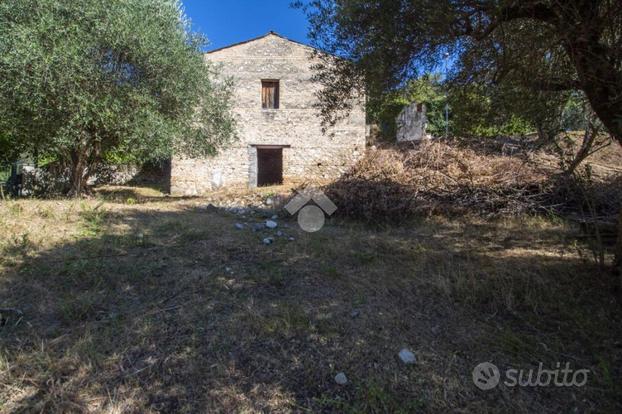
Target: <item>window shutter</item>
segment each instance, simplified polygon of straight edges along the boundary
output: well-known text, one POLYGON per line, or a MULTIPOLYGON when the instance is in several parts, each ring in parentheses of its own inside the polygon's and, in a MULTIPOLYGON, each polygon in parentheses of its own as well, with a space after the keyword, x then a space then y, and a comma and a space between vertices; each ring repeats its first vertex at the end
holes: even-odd
POLYGON ((262 80, 262 109, 275 109, 279 107, 278 97, 279 95, 279 81, 270 81, 262 80))

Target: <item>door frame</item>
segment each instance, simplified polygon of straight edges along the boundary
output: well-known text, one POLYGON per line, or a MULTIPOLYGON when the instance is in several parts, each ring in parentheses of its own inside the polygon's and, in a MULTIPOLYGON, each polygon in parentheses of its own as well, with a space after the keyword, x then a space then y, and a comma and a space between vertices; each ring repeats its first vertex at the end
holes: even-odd
MULTIPOLYGON (((249 144, 249 150, 250 154, 249 185, 252 187, 257 187, 258 185, 259 162, 258 159, 258 149, 286 149, 291 148, 291 144, 249 144)), ((283 152, 282 159, 282 169, 283 181, 285 180, 286 160, 285 152, 283 152)))

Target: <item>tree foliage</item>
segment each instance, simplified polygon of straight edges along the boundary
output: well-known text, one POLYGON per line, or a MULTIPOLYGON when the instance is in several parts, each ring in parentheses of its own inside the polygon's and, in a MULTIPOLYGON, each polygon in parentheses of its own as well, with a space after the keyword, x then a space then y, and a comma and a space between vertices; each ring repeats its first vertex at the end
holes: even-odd
MULTIPOLYGON (((449 131, 451 135, 466 137, 491 137, 501 135, 523 135, 538 131, 543 139, 549 142, 563 129, 567 128, 570 121, 564 118, 565 108, 570 102, 568 92, 542 92, 536 93, 516 85, 507 84, 487 85, 478 84, 462 85, 441 82, 439 75, 425 74, 418 78, 407 82, 405 86, 385 95, 382 99, 372 99, 368 109, 368 116, 372 122, 380 124, 384 137, 388 139, 395 139, 395 119, 403 107, 413 102, 420 102, 426 105, 428 122, 427 131, 434 136, 442 136, 446 133, 445 106, 448 106, 449 131)), ((575 125, 582 115, 583 106, 574 104, 572 115, 575 125)))
POLYGON ((17 153, 55 158, 70 171, 71 192, 81 193, 93 167, 111 157, 119 156, 136 161, 168 157, 174 152, 192 155, 209 155, 232 139, 234 127, 230 113, 230 82, 219 77, 217 69, 205 63, 201 51, 207 39, 190 31, 190 24, 177 0, 117 0, 106 2, 95 0, 5 0, 0 3, 0 129, 0 136, 10 143, 13 155, 17 153))
POLYGON ((425 104, 428 122, 427 131, 434 135, 440 135, 445 132, 444 109, 445 103, 447 102, 446 95, 438 76, 426 74, 420 78, 408 81, 405 86, 393 92, 387 94, 380 99, 372 99, 367 106, 368 117, 371 122, 379 124, 383 135, 385 139, 390 140, 395 139, 396 131, 396 118, 404 107, 414 102, 425 104))
POLYGON ((557 135, 562 129, 561 114, 569 97, 569 93, 533 91, 514 84, 508 83, 489 85, 475 83, 450 88, 449 103, 451 110, 451 129, 454 134, 465 136, 481 136, 485 137, 501 135, 522 135, 537 131, 542 139, 549 141, 557 135))
POLYGON ((347 96, 348 91, 364 88, 372 100, 402 87, 408 79, 414 79, 424 70, 433 70, 448 54, 456 61, 450 77, 453 84, 481 88, 508 86, 496 91, 509 93, 515 90, 528 97, 527 91, 541 97, 558 92, 580 90, 584 92, 596 114, 618 141, 622 143, 622 8, 617 0, 526 0, 522 1, 508 0, 312 0, 304 4, 311 22, 310 36, 314 44, 325 51, 347 59, 349 64, 319 67, 323 73, 318 76, 326 88, 323 111, 327 122, 335 122, 347 108, 337 96, 347 96))

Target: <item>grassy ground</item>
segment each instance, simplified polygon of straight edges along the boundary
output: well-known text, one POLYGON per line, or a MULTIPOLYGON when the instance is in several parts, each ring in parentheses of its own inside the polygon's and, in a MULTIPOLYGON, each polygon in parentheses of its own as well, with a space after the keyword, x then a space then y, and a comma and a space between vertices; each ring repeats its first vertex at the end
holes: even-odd
POLYGON ((278 220, 285 235, 266 247, 260 240, 275 231, 236 230, 234 222, 260 222, 260 217, 242 217, 216 208, 204 209, 205 201, 124 195, 106 200, 66 201, 8 201, 0 204, 0 307, 21 309, 23 315, 4 309, 0 338, 0 411, 9 412, 326 412, 621 412, 621 311, 608 289, 606 275, 595 266, 577 231, 561 222, 530 217, 508 220, 426 218, 392 227, 372 228, 353 223, 331 221, 317 234, 303 233, 292 218, 278 220), (470 376, 474 366, 487 360, 501 368, 554 368, 558 362, 591 371, 585 387, 499 387, 485 392, 475 387, 470 376), (418 360, 413 366, 401 363, 396 355, 404 347, 414 350, 418 360), (332 378, 342 370, 350 382, 340 387, 332 378))

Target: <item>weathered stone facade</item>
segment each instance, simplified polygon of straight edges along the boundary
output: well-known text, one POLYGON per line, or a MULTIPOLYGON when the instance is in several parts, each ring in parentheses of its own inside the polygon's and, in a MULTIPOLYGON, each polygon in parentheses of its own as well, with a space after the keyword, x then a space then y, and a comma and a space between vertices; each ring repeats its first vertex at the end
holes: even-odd
POLYGON ((285 181, 337 177, 362 155, 365 149, 365 115, 363 106, 356 106, 349 116, 324 134, 321 130, 321 122, 313 105, 316 100, 315 92, 319 86, 312 81, 312 48, 270 33, 262 37, 207 53, 205 58, 222 66, 224 74, 233 77, 235 82, 234 113, 237 122, 239 139, 228 148, 223 150, 216 156, 204 159, 173 158, 171 168, 171 193, 178 195, 197 195, 208 192, 216 187, 242 184, 252 186, 257 185, 257 148, 264 146, 283 146, 283 177, 285 181), (279 80, 279 109, 262 109, 262 80, 279 80))

